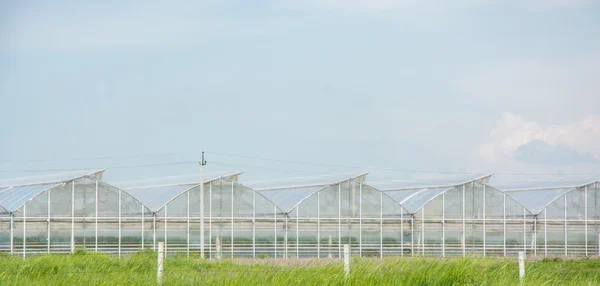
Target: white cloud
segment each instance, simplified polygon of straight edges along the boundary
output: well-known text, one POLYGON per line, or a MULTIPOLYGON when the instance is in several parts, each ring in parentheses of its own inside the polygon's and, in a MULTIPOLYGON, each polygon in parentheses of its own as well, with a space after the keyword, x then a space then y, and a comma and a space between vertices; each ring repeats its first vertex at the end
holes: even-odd
POLYGON ((545 142, 552 146, 564 145, 580 152, 584 152, 591 153, 595 158, 600 158, 600 144, 600 115, 591 115, 582 117, 567 123, 548 126, 543 126, 536 122, 527 120, 520 116, 508 112, 503 114, 489 133, 487 141, 477 151, 477 157, 489 165, 500 164, 504 164, 512 160, 514 151, 519 147, 533 141, 538 140, 545 142))

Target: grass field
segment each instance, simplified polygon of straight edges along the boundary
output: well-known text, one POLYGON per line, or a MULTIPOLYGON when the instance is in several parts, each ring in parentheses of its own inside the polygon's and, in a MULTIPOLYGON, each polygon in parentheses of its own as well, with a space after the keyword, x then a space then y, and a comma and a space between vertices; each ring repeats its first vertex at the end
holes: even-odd
MULTIPOLYGON (((183 256, 172 256, 165 261, 163 285, 369 285, 519 285, 517 260, 472 258, 456 259, 421 258, 353 259, 351 274, 345 279, 341 260, 272 260, 266 259, 211 262, 183 256)), ((0 256, 0 285, 156 285, 156 254, 151 252, 142 252, 120 259, 114 256, 80 251, 71 255, 46 255, 25 259, 4 255, 0 256)), ((539 261, 527 261, 524 285, 600 285, 600 259, 561 260, 557 259, 547 259, 539 261)))

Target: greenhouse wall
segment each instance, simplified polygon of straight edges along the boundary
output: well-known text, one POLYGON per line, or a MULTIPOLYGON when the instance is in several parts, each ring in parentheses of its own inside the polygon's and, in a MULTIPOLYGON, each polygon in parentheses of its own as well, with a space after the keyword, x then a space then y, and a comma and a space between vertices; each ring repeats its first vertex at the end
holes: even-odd
POLYGON ((536 216, 535 247, 536 255, 551 256, 591 256, 600 255, 600 245, 599 241, 600 231, 599 223, 600 217, 600 184, 596 182, 591 184, 573 189, 555 199, 536 216))
POLYGON ((355 180, 349 180, 325 188, 312 194, 292 209, 287 217, 287 246, 285 251, 288 257, 305 258, 303 257, 337 258, 342 257, 343 244, 350 244, 355 254, 362 256, 382 257, 392 255, 403 255, 404 251, 410 252, 410 218, 407 212, 387 195, 367 185, 355 180))
MULTIPOLYGON (((277 248, 283 249, 282 242, 282 237, 277 231, 283 227, 285 221, 283 213, 271 202, 259 193, 234 181, 221 178, 205 184, 204 191, 204 235, 205 257, 210 258, 223 257, 283 257, 283 252, 277 248)), ((156 239, 154 243, 164 240, 168 253, 187 253, 198 254, 201 248, 200 221, 200 186, 194 186, 172 200, 156 212, 155 218, 156 228, 156 239)))
POLYGON ((30 254, 71 252, 76 248, 82 248, 92 251, 98 251, 119 254, 136 252, 142 245, 143 234, 144 228, 150 227, 151 213, 139 202, 120 189, 91 178, 82 178, 50 187, 29 200, 13 212, 7 228, 3 228, 3 233, 8 232, 12 242, 8 251, 25 256, 30 254))
POLYGON ((520 251, 527 251, 531 252, 529 246, 532 240, 532 224, 534 220, 530 212, 515 200, 504 193, 490 186, 476 181, 447 189, 431 199, 414 214, 414 242, 417 254, 428 256, 445 256, 486 255, 499 256, 516 255, 520 251))
POLYGON ((10 251, 11 245, 11 237, 10 233, 11 225, 11 216, 9 211, 4 208, 5 207, 0 206, 0 251, 1 251, 5 252, 10 251))
POLYGON ((236 182, 238 173, 233 176, 216 177, 204 183, 204 211, 201 215, 201 190, 199 182, 135 190, 121 189, 101 181, 100 176, 82 176, 65 181, 0 188, 0 250, 22 256, 47 253, 70 253, 77 248, 120 255, 133 253, 145 248, 156 249, 158 242, 165 242, 168 254, 200 255, 203 248, 205 258, 318 258, 338 258, 342 256, 343 244, 351 244, 354 255, 367 257, 406 256, 516 256, 521 250, 532 256, 600 256, 600 185, 596 182, 576 187, 547 189, 532 191, 501 191, 479 180, 446 186, 389 190, 381 190, 365 182, 365 174, 331 183, 258 190, 236 182), (161 200, 148 201, 140 198, 157 195, 161 200))

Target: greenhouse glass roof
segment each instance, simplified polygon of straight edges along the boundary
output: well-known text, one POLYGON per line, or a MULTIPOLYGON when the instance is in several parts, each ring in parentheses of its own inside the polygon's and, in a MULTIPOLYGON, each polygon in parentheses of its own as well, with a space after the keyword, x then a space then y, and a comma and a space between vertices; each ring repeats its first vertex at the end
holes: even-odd
POLYGON ((466 182, 476 181, 480 181, 483 183, 487 183, 492 174, 487 175, 483 174, 448 174, 446 175, 435 175, 398 179, 392 179, 383 177, 369 176, 369 185, 380 190, 384 191, 431 188, 448 187, 452 187, 463 184, 466 182))
POLYGON ((59 185, 60 184, 52 183, 53 184, 34 185, 15 187, 10 188, 0 191, 0 205, 4 206, 8 211, 13 212, 20 208, 23 204, 49 189, 59 185))
POLYGON ((87 170, 82 170, 63 173, 11 179, 7 179, 0 181, 0 184, 5 188, 0 191, 0 205, 4 207, 7 211, 14 212, 30 200, 49 189, 64 183, 85 177, 100 177, 105 170, 97 170, 93 171, 87 170))
POLYGON ((584 178, 580 177, 574 178, 570 177, 565 180, 560 180, 560 178, 548 181, 521 184, 522 188, 512 189, 504 189, 503 191, 523 205, 533 214, 539 214, 549 205, 557 199, 573 190, 592 184, 600 180, 600 178, 584 178))
MULTIPOLYGON (((200 177, 198 173, 191 175, 175 176, 160 178, 156 178, 145 180, 141 180, 118 183, 116 185, 120 187, 135 198, 141 202, 147 207, 154 212, 158 211, 169 202, 177 197, 181 194, 199 185, 200 183, 200 177)), ((204 180, 205 184, 222 178, 233 181, 236 181, 241 172, 211 172, 204 175, 204 180)))
POLYGON ((329 186, 336 183, 354 179, 359 181, 364 179, 368 172, 359 172, 357 173, 346 173, 326 175, 296 177, 270 180, 266 180, 250 182, 246 182, 245 185, 260 191, 284 189, 290 189, 321 186, 329 186))
POLYGON ((453 175, 442 177, 435 177, 430 180, 425 178, 387 181, 369 183, 370 186, 377 188, 384 192, 405 208, 410 213, 416 213, 427 203, 439 195, 452 188, 472 182, 477 181, 484 184, 488 182, 492 174, 487 175, 479 175, 475 176, 471 175, 453 175))
MULTIPOLYGON (((129 181, 115 183, 120 187, 124 189, 152 188, 166 186, 189 185, 196 185, 200 183, 200 174, 190 174, 184 175, 170 176, 129 181)), ((228 180, 237 181, 238 176, 243 172, 223 171, 218 172, 208 172, 204 174, 205 183, 208 181, 220 178, 227 178, 228 180)))
POLYGON ((538 190, 534 190, 512 191, 506 193, 520 203, 533 214, 538 214, 542 212, 545 207, 563 195, 575 189, 577 189, 574 187, 570 188, 544 189, 538 190))
POLYGON ((300 203, 313 194, 330 186, 349 180, 353 180, 362 181, 367 174, 367 172, 361 173, 342 174, 322 176, 292 178, 280 180, 266 181, 252 183, 248 183, 247 186, 251 187, 263 195, 274 203, 278 207, 285 212, 288 213, 300 203))
POLYGON ((96 177, 100 178, 105 169, 98 169, 96 170, 75 170, 66 172, 45 174, 41 175, 6 179, 0 179, 0 188, 7 187, 25 186, 30 185, 35 185, 67 182, 76 179, 84 177, 96 177))
POLYGON ((409 213, 415 213, 419 211, 425 204, 447 190, 454 188, 452 187, 443 187, 439 188, 434 188, 418 189, 408 190, 390 191, 384 192, 391 197, 397 202, 401 204, 409 213))
POLYGON ((584 175, 565 175, 541 176, 503 175, 494 175, 493 185, 499 189, 505 191, 530 189, 557 188, 563 187, 566 188, 584 185, 590 182, 599 180, 600 178, 596 176, 584 175))

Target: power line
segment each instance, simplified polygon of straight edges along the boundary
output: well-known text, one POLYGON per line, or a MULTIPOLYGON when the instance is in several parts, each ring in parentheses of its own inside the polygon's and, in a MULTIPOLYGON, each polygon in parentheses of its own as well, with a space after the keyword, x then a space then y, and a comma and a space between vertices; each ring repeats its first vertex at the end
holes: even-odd
MULTIPOLYGON (((368 168, 358 166, 336 165, 297 161, 285 160, 266 158, 233 154, 222 153, 214 152, 206 152, 211 154, 243 158, 261 160, 279 162, 285 163, 300 164, 316 166, 329 167, 349 168, 356 169, 361 169, 363 170, 368 168)), ((471 175, 477 173, 463 172, 437 171, 425 170, 410 170, 406 169, 386 168, 377 168, 371 167, 367 169, 386 171, 395 171, 404 172, 423 173, 446 174, 460 174, 471 175)))
MULTIPOLYGON (((438 171, 428 170, 403 169, 393 168, 384 168, 370 167, 368 168, 355 166, 328 164, 317 163, 302 161, 284 160, 252 156, 215 152, 205 152, 211 154, 218 155, 251 159, 269 161, 286 163, 307 165, 316 166, 346 168, 359 169, 363 170, 366 169, 384 171, 392 171, 412 173, 423 173, 440 174, 475 175, 480 173, 466 172, 438 171)), ((493 173, 496 175, 504 175, 527 176, 592 176, 600 174, 600 169, 598 173, 588 173, 568 174, 546 173, 493 173)))
MULTIPOLYGON (((0 172, 7 173, 15 173, 36 172, 52 172, 73 171, 84 170, 103 169, 99 167, 90 168, 85 166, 84 168, 80 168, 58 169, 46 169, 24 170, 0 170, 0 172)), ((114 169, 137 168, 146 167, 165 166, 174 165, 193 164, 197 164, 199 161, 183 161, 181 162, 176 162, 166 163, 154 164, 132 165, 113 166, 109 168, 104 169, 114 169)))
MULTIPOLYGON (((331 164, 325 164, 312 162, 288 160, 277 159, 217 152, 205 152, 211 154, 225 156, 251 159, 285 163, 325 167, 346 168, 362 170, 368 170, 391 171, 411 173, 443 174, 466 175, 475 175, 480 173, 424 170, 410 169, 366 167, 331 164)), ((79 158, 60 160, 26 160, 20 162, 45 162, 68 161, 107 160, 167 156, 182 155, 185 153, 163 153, 161 154, 153 154, 111 157, 79 158)), ((307 175, 324 175, 324 173, 311 172, 268 167, 220 162, 215 162, 216 165, 240 167, 265 170, 279 172, 307 175)), ((162 166, 189 164, 195 164, 199 161, 182 161, 180 162, 161 163, 155 164, 125 165, 109 166, 105 169, 123 169, 162 166)), ((600 174, 600 170, 598 173, 562 174, 552 173, 495 173, 495 175, 522 176, 592 176, 600 174)), ((70 168, 48 169, 9 170, 0 170, 1 173, 56 172, 92 169, 101 169, 97 167, 91 168, 70 168)), ((17 161, 5 161, 0 162, 19 162, 17 161)))
POLYGON ((294 170, 275 168, 266 167, 250 165, 240 164, 234 164, 222 162, 219 162, 211 161, 211 163, 217 165, 221 166, 238 167, 250 168, 259 169, 270 171, 299 174, 304 175, 327 175, 323 173, 308 172, 304 171, 294 170))
POLYGON ((22 162, 26 163, 41 162, 58 162, 81 161, 88 161, 105 160, 128 159, 139 158, 158 157, 169 156, 184 155, 184 153, 161 153, 157 154, 147 154, 141 155, 119 156, 95 157, 85 158, 81 158, 59 159, 47 159, 25 160, 0 160, 0 163, 17 163, 22 162))

